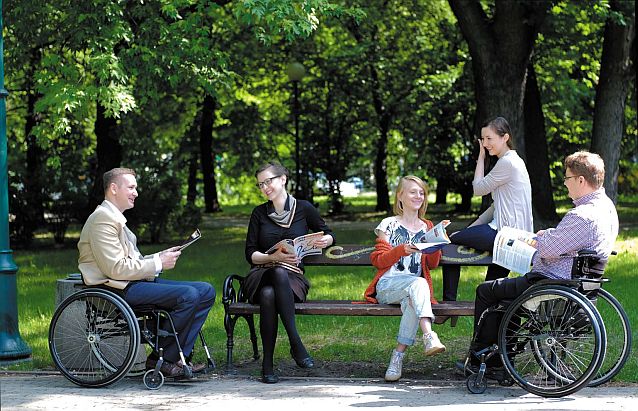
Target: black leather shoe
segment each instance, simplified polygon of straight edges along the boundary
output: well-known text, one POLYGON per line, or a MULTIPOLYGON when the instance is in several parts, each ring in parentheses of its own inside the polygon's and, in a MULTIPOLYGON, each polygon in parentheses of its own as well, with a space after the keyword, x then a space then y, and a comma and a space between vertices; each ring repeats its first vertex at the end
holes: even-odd
MULTIPOLYGON (((184 369, 180 365, 164 360, 161 365, 160 370, 164 376, 169 377, 180 377, 184 375, 184 369)), ((155 368, 158 360, 152 358, 148 358, 145 365, 147 370, 155 368)))
POLYGON ((275 374, 262 374, 262 379, 260 380, 264 383, 269 384, 273 384, 279 382, 279 377, 275 374))
MULTIPOLYGON (((187 361, 188 366, 190 367, 193 373, 198 373, 204 370, 207 366, 206 364, 201 363, 197 363, 193 364, 191 361, 187 361)), ((177 363, 177 364, 182 367, 183 367, 181 360, 177 363)))
POLYGON ((290 353, 296 363, 298 367, 303 368, 308 368, 306 369, 314 368, 315 364, 313 358, 310 356, 306 357, 302 359, 297 359, 294 355, 292 350, 291 348, 290 353))

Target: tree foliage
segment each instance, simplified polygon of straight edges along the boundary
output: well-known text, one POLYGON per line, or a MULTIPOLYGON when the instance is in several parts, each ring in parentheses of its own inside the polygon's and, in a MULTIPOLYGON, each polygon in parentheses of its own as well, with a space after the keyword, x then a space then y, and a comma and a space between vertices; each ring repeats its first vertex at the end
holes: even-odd
MULTIPOLYGON (((532 1, 528 0, 375 0, 364 2, 349 0, 53 0, 45 3, 7 0, 4 4, 6 73, 12 210, 23 210, 12 224, 13 236, 27 245, 35 230, 49 222, 59 233, 72 218, 80 220, 100 198, 102 172, 117 164, 138 168, 143 194, 130 220, 153 242, 176 230, 175 223, 192 215, 194 225, 201 211, 217 211, 224 205, 260 202, 260 193, 253 188, 255 167, 266 160, 279 160, 296 175, 294 118, 297 114, 302 154, 300 168, 305 195, 311 200, 316 181, 326 179, 331 213, 343 212, 340 182, 358 176, 377 193, 377 210, 390 210, 390 191, 400 175, 415 174, 427 179, 442 204, 450 193, 461 193, 460 211, 470 212, 472 170, 475 163, 477 125, 488 116, 502 114, 514 125, 519 151, 530 154, 535 200, 546 208, 540 213, 549 221, 555 213, 552 194, 562 195, 562 158, 570 152, 591 147, 604 153, 609 167, 620 166, 618 192, 637 191, 636 143, 635 42, 626 43, 622 59, 613 54, 608 66, 603 59, 620 37, 635 38, 631 0, 596 0, 588 7, 575 0, 532 1), (284 70, 293 60, 304 65, 307 74, 297 83, 299 110, 294 110, 294 84, 284 70), (604 99, 605 78, 628 89, 604 99), (613 128, 613 144, 598 136, 613 128), (622 65, 625 73, 614 77, 622 65)), ((611 167, 606 185, 614 184, 616 172, 611 167)))

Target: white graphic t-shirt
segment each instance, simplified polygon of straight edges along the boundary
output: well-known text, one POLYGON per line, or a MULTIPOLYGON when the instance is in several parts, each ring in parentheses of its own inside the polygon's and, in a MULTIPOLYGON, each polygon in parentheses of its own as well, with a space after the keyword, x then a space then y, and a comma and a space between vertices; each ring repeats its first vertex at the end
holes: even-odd
MULTIPOLYGON (((407 243, 417 243, 425 233, 426 229, 425 227, 416 232, 411 231, 402 225, 395 216, 384 218, 374 231, 377 236, 383 232, 387 237, 389 242, 392 247, 407 243)), ((409 255, 401 257, 398 262, 393 265, 379 280, 377 287, 383 289, 383 283, 392 277, 402 275, 421 276, 421 253, 413 253, 409 255)))

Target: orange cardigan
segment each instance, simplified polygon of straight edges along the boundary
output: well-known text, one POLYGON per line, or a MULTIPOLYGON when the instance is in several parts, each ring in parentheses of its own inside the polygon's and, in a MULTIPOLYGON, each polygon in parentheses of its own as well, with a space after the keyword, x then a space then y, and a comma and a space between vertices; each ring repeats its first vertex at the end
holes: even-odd
MULTIPOLYGON (((377 269, 377 273, 370 284, 365 291, 364 296, 365 300, 372 303, 378 303, 376 296, 376 285, 382 275, 390 269, 401 257, 409 255, 405 253, 403 244, 397 246, 393 248, 387 241, 377 238, 375 246, 375 250, 371 253, 370 258, 373 266, 377 269)), ((422 254, 421 264, 422 270, 422 275, 426 280, 430 289, 430 298, 431 304, 439 304, 434 295, 434 293, 430 270, 437 267, 439 263, 442 253, 440 249, 433 253, 427 254, 422 254)), ((425 220, 428 229, 432 229, 433 225, 431 221, 425 220)))

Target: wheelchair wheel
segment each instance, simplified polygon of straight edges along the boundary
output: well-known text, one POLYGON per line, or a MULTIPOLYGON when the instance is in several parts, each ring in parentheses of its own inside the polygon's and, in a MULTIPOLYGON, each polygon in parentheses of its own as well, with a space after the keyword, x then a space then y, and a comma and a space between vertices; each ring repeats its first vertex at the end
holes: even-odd
POLYGON ((155 370, 151 369, 151 370, 146 371, 143 377, 143 382, 146 388, 150 390, 158 390, 164 384, 165 378, 161 371, 158 372, 156 377, 153 377, 155 370))
POLYGON ((487 388, 487 381, 485 377, 484 377, 479 380, 479 374, 475 373, 467 377, 466 381, 466 385, 469 391, 474 394, 481 394, 485 392, 487 388))
POLYGON ((589 384, 590 387, 598 386, 609 381, 620 372, 628 359, 631 352, 632 342, 632 334, 628 316, 619 302, 615 297, 602 288, 597 291, 597 297, 595 305, 603 320, 607 334, 607 349, 601 366, 596 374, 589 384))
POLYGON ((512 303, 504 315, 499 332, 499 344, 504 365, 516 383, 529 392, 544 397, 560 397, 572 394, 588 384, 599 368, 605 352, 606 338, 602 319, 590 301, 576 291, 564 286, 548 285, 531 288, 512 303))
POLYGON ((131 309, 122 298, 110 291, 99 289, 80 291, 70 296, 61 303, 54 313, 49 330, 49 348, 55 365, 66 378, 78 385, 88 387, 102 387, 117 381, 126 375, 132 367, 140 340, 140 332, 136 317, 131 309))

